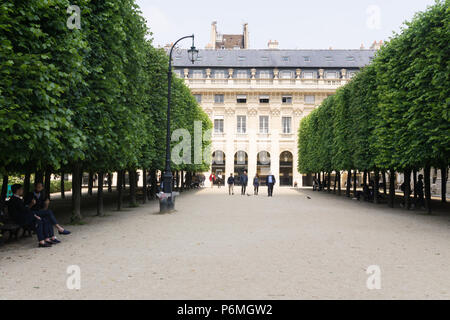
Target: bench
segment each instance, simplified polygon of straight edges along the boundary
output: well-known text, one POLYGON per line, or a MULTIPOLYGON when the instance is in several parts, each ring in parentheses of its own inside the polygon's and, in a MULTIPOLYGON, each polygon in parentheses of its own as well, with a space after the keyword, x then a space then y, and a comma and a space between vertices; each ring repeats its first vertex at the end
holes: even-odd
POLYGON ((5 243, 12 240, 17 240, 25 236, 32 236, 32 229, 28 227, 21 226, 13 222, 10 218, 8 214, 8 210, 6 204, 0 211, 0 235, 1 233, 0 242, 5 243))

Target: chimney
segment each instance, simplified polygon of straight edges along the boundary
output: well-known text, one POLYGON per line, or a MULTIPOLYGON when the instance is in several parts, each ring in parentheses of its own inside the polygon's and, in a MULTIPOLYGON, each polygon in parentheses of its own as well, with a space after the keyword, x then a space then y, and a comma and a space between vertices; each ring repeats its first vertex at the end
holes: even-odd
POLYGON ((211 25, 210 43, 206 46, 206 49, 215 49, 216 45, 217 33, 217 21, 213 21, 211 25))
POLYGON ((362 43, 361 42, 360 50, 364 50, 365 48, 364 44, 362 43))
POLYGON ((249 36, 248 23, 244 23, 243 28, 244 44, 244 49, 249 49, 249 36))
POLYGON ((269 40, 268 45, 268 49, 272 49, 277 50, 279 45, 279 42, 277 40, 271 41, 273 40, 269 40))

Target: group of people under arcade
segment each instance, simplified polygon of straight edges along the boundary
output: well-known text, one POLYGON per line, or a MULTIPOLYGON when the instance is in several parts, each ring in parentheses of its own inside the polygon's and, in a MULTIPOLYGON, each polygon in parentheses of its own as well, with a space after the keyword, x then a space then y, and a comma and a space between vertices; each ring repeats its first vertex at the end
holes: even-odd
POLYGON ((34 190, 31 192, 25 193, 24 187, 20 184, 14 184, 11 188, 13 194, 7 202, 8 213, 13 222, 27 230, 30 230, 36 233, 38 240, 38 248, 47 248, 52 246, 61 242, 56 236, 54 232, 54 226, 57 230, 59 235, 67 235, 71 233, 58 223, 52 210, 49 209, 50 199, 41 182, 36 182, 34 185, 34 190))

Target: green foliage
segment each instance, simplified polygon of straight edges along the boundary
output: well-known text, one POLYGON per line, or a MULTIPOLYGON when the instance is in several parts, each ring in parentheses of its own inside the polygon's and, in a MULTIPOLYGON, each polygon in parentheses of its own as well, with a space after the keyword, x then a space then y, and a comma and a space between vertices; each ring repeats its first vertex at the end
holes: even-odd
POLYGON ((401 171, 413 168, 419 169, 429 165, 448 165, 450 157, 450 62, 450 19, 449 0, 440 0, 424 12, 416 14, 412 22, 408 23, 400 35, 395 35, 378 53, 372 64, 366 67, 349 83, 337 91, 336 95, 326 99, 320 107, 301 121, 299 132, 299 171, 305 173, 335 170, 335 171, 356 169, 361 171, 379 169, 393 169, 401 171))
MULTIPOLYGON (((163 169, 165 156, 168 56, 163 50, 154 48, 147 38, 150 34, 134 0, 107 0, 103 1, 79 0, 76 4, 81 8, 81 30, 71 30, 66 27, 68 0, 29 0, 0 3, 0 132, 0 173, 22 174, 28 170, 67 170, 75 163, 81 163, 84 170, 109 172, 130 168, 163 169)), ((213 126, 206 115, 201 109, 182 80, 174 79, 172 88, 173 100, 172 129, 185 128, 193 135, 195 121, 201 119, 204 131, 213 126)), ((180 166, 180 170, 205 170, 209 164, 205 162, 201 165, 180 166)))

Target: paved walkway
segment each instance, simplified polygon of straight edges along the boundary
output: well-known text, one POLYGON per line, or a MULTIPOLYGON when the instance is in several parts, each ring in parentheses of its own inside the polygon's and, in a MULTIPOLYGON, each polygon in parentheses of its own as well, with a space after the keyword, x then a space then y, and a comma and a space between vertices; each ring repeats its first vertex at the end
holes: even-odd
POLYGON ((338 299, 425 298, 450 299, 450 216, 427 216, 421 213, 387 209, 385 205, 376 206, 326 194, 288 189, 276 189, 274 198, 267 198, 264 188, 259 196, 228 196, 224 188, 185 193, 177 201, 178 213, 159 216, 156 203, 120 212, 110 211, 105 218, 88 218, 85 226, 71 226, 73 234, 63 239, 64 243, 49 249, 36 249, 31 238, 0 248, 0 299, 22 298, 61 299, 132 299, 139 298, 148 299, 338 299), (69 265, 78 265, 81 269, 81 290, 69 290, 66 286, 66 270, 69 265), (366 268, 377 264, 381 269, 381 290, 368 290, 366 268))

